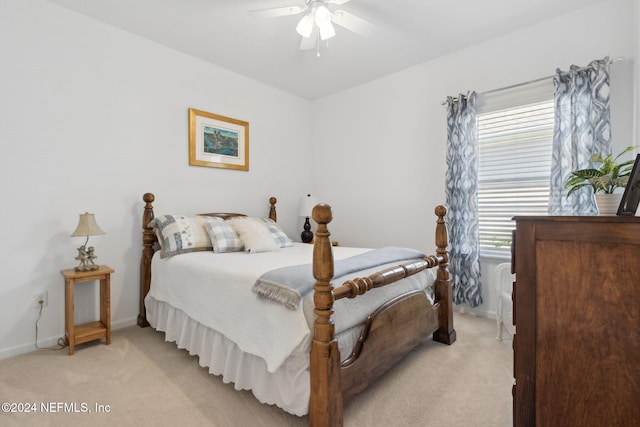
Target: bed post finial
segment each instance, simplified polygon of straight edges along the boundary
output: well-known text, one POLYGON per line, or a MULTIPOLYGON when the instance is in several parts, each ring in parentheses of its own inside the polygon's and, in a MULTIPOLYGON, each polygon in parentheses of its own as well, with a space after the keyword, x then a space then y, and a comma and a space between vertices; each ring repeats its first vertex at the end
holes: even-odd
POLYGON ((275 197, 270 197, 269 201, 270 205, 269 213, 269 217, 272 221, 277 222, 277 217, 276 208, 277 198, 275 197))
POLYGON ((437 275, 437 279, 434 286, 436 300, 439 304, 439 323, 440 327, 434 332, 433 337, 434 341, 451 344, 456 340, 456 332, 453 326, 452 294, 450 276, 448 268, 449 259, 447 250, 448 242, 448 235, 444 216, 445 217, 447 210, 444 206, 440 205, 435 208, 435 213, 438 218, 436 226, 436 253, 439 260, 437 275))
POLYGON ((157 240, 154 230, 147 225, 154 219, 153 204, 155 197, 153 193, 144 193, 143 198, 145 205, 142 220, 143 235, 142 238, 143 246, 140 267, 140 290, 139 313, 137 320, 137 324, 141 327, 149 326, 146 317, 146 310, 144 300, 150 288, 151 272, 151 261, 154 251, 153 245, 157 240))
POLYGON ((309 413, 309 421, 311 426, 341 426, 343 417, 343 405, 340 381, 340 355, 335 337, 335 327, 332 319, 334 299, 331 281, 334 273, 333 256, 327 225, 332 219, 331 206, 324 204, 314 206, 312 213, 313 219, 318 225, 315 237, 313 256, 313 274, 316 281, 314 288, 314 304, 316 317, 310 359, 310 374, 312 386, 309 413))

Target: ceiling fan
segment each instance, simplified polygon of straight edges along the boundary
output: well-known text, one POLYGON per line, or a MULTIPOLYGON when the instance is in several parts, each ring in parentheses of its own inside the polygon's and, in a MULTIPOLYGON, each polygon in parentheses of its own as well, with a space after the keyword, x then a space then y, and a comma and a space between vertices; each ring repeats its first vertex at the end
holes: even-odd
POLYGON ((296 31, 302 36, 300 47, 301 50, 313 49, 320 40, 328 40, 336 35, 333 23, 366 38, 375 28, 373 24, 357 16, 343 10, 334 10, 332 6, 344 4, 351 0, 304 0, 305 6, 296 6, 298 5, 249 11, 252 16, 270 18, 303 14, 296 27, 296 31))

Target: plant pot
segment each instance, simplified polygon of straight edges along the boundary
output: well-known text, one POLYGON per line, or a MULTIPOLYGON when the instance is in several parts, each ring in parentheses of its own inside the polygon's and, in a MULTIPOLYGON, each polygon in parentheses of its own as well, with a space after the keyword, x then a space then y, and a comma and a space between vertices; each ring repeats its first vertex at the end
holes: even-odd
POLYGON ((598 210, 600 216, 607 216, 616 215, 619 206, 623 195, 622 193, 616 193, 614 194, 596 194, 595 197, 596 203, 598 210))

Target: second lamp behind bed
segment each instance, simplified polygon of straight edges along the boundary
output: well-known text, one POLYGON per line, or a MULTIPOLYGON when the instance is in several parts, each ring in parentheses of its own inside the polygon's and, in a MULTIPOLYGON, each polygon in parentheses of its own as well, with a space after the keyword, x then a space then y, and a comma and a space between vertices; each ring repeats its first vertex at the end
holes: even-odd
POLYGON ((313 232, 311 231, 311 227, 309 219, 311 216, 313 208, 319 203, 318 199, 309 195, 301 197, 299 201, 298 214, 299 217, 305 217, 304 227, 303 225, 304 230, 301 234, 301 241, 304 243, 311 243, 313 240, 313 232))

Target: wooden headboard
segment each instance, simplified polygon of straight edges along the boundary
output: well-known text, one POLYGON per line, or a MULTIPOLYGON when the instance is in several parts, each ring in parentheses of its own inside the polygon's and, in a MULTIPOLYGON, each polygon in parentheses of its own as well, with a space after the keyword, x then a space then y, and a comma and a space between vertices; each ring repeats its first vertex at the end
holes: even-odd
MULTIPOLYGON (((145 205, 142 220, 143 236, 142 238, 143 244, 140 267, 140 291, 139 314, 137 320, 137 324, 142 327, 150 326, 146 318, 146 309, 144 303, 144 299, 149 291, 151 279, 151 260, 158 247, 157 237, 153 228, 149 227, 149 224, 155 217, 152 204, 155 200, 154 194, 150 193, 144 193, 143 198, 145 205)), ((226 212, 214 212, 198 214, 204 216, 211 216, 226 219, 235 217, 246 216, 246 214, 226 212)), ((276 197, 269 197, 270 206, 269 211, 269 218, 274 221, 277 221, 276 205, 277 201, 276 197)))
MULTIPOLYGON (((205 216, 209 216, 222 218, 226 220, 227 219, 235 217, 242 217, 247 215, 240 213, 218 212, 214 212, 212 213, 202 213, 197 215, 205 216)), ((269 218, 275 222, 277 222, 276 205, 277 201, 276 197, 270 197, 269 200, 270 205, 269 214, 269 218)), ((151 194, 150 192, 146 194, 151 194)))

